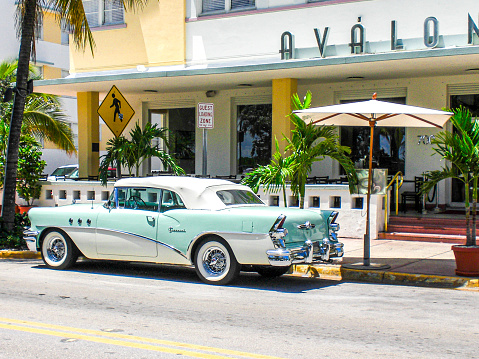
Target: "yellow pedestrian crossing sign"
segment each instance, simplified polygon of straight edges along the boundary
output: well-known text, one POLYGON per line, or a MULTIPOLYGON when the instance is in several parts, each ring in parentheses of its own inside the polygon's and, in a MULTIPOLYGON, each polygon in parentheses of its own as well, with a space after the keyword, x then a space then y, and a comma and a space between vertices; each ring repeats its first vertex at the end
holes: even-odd
POLYGON ((100 105, 97 112, 116 137, 119 137, 135 113, 133 109, 126 100, 116 86, 113 85, 109 92, 100 105))

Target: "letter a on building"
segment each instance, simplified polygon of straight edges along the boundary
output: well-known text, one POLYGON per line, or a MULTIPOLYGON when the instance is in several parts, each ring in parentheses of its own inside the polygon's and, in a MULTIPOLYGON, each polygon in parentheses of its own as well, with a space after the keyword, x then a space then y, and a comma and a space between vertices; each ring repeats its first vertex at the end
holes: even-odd
POLYGON ((135 113, 133 109, 117 88, 116 86, 112 86, 112 87, 102 102, 97 111, 99 115, 116 137, 119 137, 135 113))

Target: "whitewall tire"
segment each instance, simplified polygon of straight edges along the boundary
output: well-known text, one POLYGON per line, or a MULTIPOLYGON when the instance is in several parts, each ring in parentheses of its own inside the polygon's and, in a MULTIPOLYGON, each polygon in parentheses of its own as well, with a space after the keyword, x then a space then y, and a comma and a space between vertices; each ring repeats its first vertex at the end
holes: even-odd
POLYGON ((41 248, 41 253, 43 261, 49 268, 56 269, 66 269, 72 266, 76 261, 78 257, 78 250, 73 243, 69 236, 62 231, 50 231, 44 237, 41 248))
POLYGON ((220 239, 215 238, 206 240, 199 245, 195 253, 195 268, 198 275, 202 281, 209 284, 224 285, 230 283, 239 276, 240 266, 228 244, 224 241, 220 239))

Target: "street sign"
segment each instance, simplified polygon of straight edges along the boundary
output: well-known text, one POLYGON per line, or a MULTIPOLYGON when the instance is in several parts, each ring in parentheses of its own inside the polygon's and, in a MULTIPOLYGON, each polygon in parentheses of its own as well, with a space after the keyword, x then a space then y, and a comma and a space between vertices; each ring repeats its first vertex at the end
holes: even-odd
POLYGON ((133 109, 117 88, 116 86, 112 86, 109 92, 102 102, 97 111, 103 120, 116 137, 119 137, 135 113, 133 109))
POLYGON ((198 128, 209 129, 213 129, 214 127, 214 104, 212 103, 198 103, 198 128))

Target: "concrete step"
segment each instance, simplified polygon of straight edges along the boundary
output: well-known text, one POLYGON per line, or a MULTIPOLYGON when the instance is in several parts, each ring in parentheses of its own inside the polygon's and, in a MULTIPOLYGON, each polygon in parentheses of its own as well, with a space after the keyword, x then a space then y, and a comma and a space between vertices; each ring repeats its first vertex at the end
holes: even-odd
POLYGON ((465 244, 466 240, 466 236, 458 235, 439 234, 421 233, 392 232, 378 232, 378 238, 381 239, 395 240, 410 241, 433 242, 440 243, 465 244))
MULTIPOLYGON (((388 224, 388 232, 396 232, 419 233, 424 233, 446 235, 466 235, 466 227, 461 226, 453 227, 447 224, 437 225, 410 225, 392 224, 388 224)), ((479 236, 479 232, 477 229, 476 232, 479 236)))
POLYGON ((451 218, 429 217, 403 217, 391 216, 389 220, 389 224, 414 225, 432 225, 430 226, 440 225, 444 226, 446 223, 448 227, 466 227, 466 222, 465 218, 451 218))
MULTIPOLYGON (((388 225, 388 232, 384 232, 377 235, 380 239, 403 240, 433 242, 439 242, 457 244, 464 244, 466 240, 466 220, 462 215, 457 218, 435 217, 432 213, 431 216, 414 217, 398 216, 391 216, 388 225)), ((476 232, 479 237, 479 228, 476 232)))

